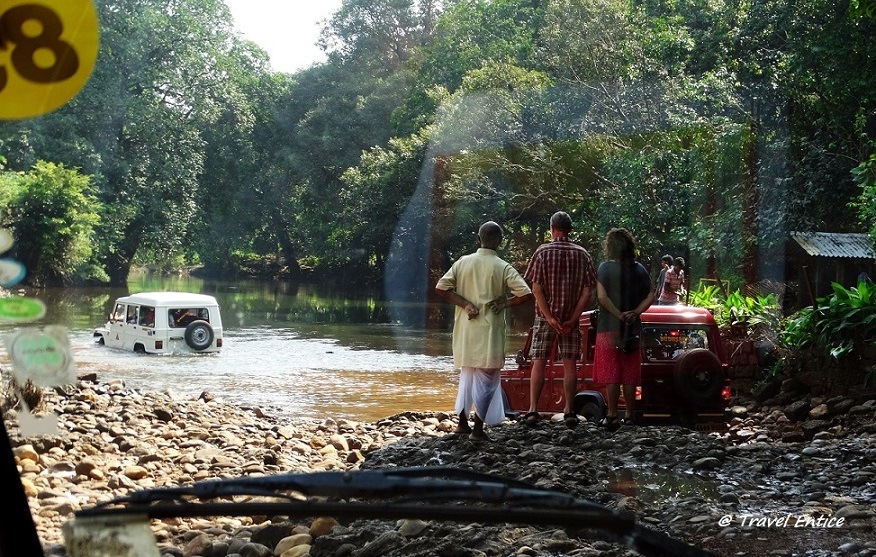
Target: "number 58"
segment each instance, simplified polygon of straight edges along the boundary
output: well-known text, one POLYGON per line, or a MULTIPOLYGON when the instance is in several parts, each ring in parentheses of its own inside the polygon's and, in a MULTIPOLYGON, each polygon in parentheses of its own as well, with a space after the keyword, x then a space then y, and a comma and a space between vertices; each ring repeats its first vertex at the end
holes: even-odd
MULTIPOLYGON (((64 80, 73 76, 79 68, 79 59, 74 48, 68 43, 60 39, 63 29, 63 25, 58 15, 50 8, 35 3, 13 7, 0 15, 0 50, 10 49, 10 59, 13 69, 23 78, 36 83, 50 83, 64 80), (46 50, 54 56, 51 65, 43 67, 37 63, 37 54, 43 57, 46 50)), ((0 92, 4 89, 8 81, 7 67, 0 67, 0 92)))
POLYGON ((13 119, 30 117, 46 113, 67 103, 85 84, 97 59, 99 43, 99 23, 93 0, 0 0, 0 119, 13 119))

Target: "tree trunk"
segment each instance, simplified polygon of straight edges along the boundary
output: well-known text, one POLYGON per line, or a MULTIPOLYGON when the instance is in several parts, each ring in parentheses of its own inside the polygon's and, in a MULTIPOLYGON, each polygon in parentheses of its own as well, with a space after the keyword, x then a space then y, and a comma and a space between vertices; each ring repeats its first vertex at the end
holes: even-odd
POLYGON ((129 275, 134 257, 141 242, 141 233, 134 231, 135 226, 129 225, 125 231, 124 240, 118 245, 116 250, 109 253, 104 256, 103 261, 104 267, 110 279, 110 285, 123 287, 127 286, 127 280, 129 275))
POLYGON ((750 123, 750 135, 747 142, 746 155, 746 170, 743 194, 743 276, 746 286, 755 285, 758 281, 758 238, 757 215, 758 199, 757 190, 758 170, 757 141, 759 129, 756 123, 753 119, 750 123))
POLYGON ((276 233, 276 237, 280 252, 280 256, 284 259, 289 273, 290 278, 297 279, 301 276, 301 268, 297 258, 297 250, 288 233, 289 226, 285 218, 281 215, 279 211, 274 211, 272 217, 275 227, 276 233))
POLYGON ((296 279, 300 277, 301 273, 301 268, 297 258, 297 251, 289 239, 287 234, 281 233, 278 238, 280 246, 281 254, 285 260, 288 271, 291 278, 296 279))

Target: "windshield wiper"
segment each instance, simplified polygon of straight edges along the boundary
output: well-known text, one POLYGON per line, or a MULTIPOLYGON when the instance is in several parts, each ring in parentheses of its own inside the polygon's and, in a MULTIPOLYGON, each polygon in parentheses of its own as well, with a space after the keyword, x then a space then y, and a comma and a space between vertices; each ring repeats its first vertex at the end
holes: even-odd
POLYGON ((536 487, 526 483, 462 469, 442 467, 420 467, 340 472, 297 473, 200 482, 189 486, 141 490, 77 512, 76 518, 139 515, 154 519, 203 516, 275 515, 300 517, 317 516, 332 516, 336 518, 373 518, 392 519, 407 518, 500 524, 507 523, 562 526, 591 531, 598 537, 619 543, 646 556, 709 556, 713 554, 637 524, 633 515, 612 510, 565 493, 536 487), (243 497, 245 501, 226 500, 243 497))

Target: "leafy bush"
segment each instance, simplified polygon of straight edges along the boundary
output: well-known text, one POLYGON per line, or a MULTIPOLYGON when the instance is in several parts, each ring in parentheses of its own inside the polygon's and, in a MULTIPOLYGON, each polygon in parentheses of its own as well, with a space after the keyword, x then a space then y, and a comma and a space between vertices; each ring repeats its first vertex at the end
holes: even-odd
POLYGON ((702 285, 696 290, 690 292, 690 304, 694 306, 701 307, 709 310, 714 314, 718 313, 719 309, 723 304, 724 295, 722 289, 716 285, 702 285))
POLYGON ((762 337, 767 336, 773 337, 781 324, 781 309, 778 298, 774 293, 761 296, 745 296, 738 289, 725 295, 720 287, 713 285, 702 285, 696 290, 691 292, 691 304, 696 306, 705 308, 712 312, 719 327, 724 330, 728 330, 738 336, 762 337))
POLYGON ((14 254, 28 270, 28 281, 33 285, 68 283, 78 279, 98 279, 103 278, 95 260, 95 227, 99 224, 102 205, 95 196, 95 189, 89 177, 62 165, 39 160, 29 172, 0 172, 0 225, 10 228, 15 239, 14 254))
POLYGON ((783 333, 783 341, 792 349, 814 348, 822 351, 833 360, 840 361, 852 355, 863 356, 866 349, 876 344, 876 286, 872 280, 860 281, 857 286, 847 289, 837 283, 832 283, 833 295, 817 299, 817 307, 812 306, 805 308, 787 320, 783 333))

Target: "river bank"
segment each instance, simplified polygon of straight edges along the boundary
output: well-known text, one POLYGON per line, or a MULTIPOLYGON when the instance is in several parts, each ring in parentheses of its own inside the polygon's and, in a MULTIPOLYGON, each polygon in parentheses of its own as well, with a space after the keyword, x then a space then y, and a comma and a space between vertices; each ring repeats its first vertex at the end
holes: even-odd
MULTIPOLYGON (((491 473, 562 491, 635 515, 640 523, 720 555, 876 555, 876 400, 800 398, 745 403, 734 407, 735 417, 727 431, 705 434, 677 427, 656 426, 624 427, 613 435, 586 423, 571 431, 559 421, 545 420, 532 428, 510 421, 490 429, 491 441, 478 444, 452 434, 457 419, 449 413, 403 413, 373 422, 279 419, 257 408, 230 405, 204 392, 200 398, 176 399, 165 393, 132 391, 119 381, 100 382, 81 381, 74 387, 44 391, 41 411, 57 415, 59 434, 22 439, 15 415, 4 415, 34 519, 48 556, 63 555, 61 528, 75 511, 138 489, 176 486, 202 480, 292 472, 367 469, 440 464, 491 473)), ((450 555, 626 555, 628 550, 578 531, 520 525, 493 526, 434 521, 346 520, 339 524, 329 518, 295 521, 265 516, 154 521, 152 529, 164 555, 175 557, 381 555, 417 556, 450 555)))

